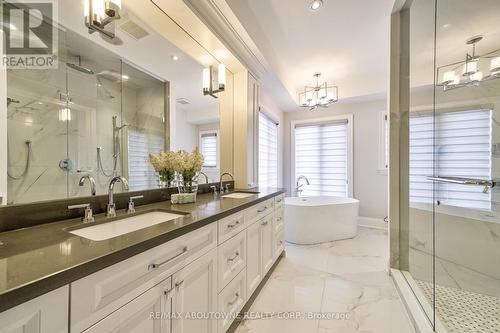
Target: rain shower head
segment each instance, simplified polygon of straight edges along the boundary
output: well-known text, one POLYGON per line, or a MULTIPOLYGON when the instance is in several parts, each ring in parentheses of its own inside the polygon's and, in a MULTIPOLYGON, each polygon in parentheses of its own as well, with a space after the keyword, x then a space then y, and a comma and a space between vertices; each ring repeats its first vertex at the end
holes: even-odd
POLYGON ((77 56, 78 62, 78 64, 67 62, 66 65, 71 68, 80 72, 88 75, 92 75, 95 74, 94 71, 81 65, 81 57, 79 56, 77 56))

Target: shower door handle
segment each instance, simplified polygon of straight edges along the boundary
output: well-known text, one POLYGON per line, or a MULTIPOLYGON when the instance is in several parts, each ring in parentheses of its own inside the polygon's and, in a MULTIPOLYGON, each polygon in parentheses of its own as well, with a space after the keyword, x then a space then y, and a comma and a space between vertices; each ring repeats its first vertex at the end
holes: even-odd
POLYGON ((487 193, 489 189, 494 187, 497 183, 493 180, 489 180, 472 178, 457 177, 437 176, 436 177, 432 176, 428 176, 427 179, 429 180, 447 183, 450 183, 464 185, 481 186, 485 188, 483 192, 487 193))

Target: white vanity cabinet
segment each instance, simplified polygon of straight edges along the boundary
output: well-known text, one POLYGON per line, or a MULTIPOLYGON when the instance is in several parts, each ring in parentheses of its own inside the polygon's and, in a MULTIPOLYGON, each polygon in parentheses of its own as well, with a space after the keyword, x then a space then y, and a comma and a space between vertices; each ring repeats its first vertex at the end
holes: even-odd
POLYGON ((71 284, 71 333, 80 333, 156 285, 187 265, 194 260, 210 250, 216 248, 217 240, 217 229, 215 224, 210 224, 173 240, 78 280, 71 284))
POLYGON ((105 318, 84 331, 84 333, 107 333, 111 332, 130 333, 171 333, 171 320, 170 315, 172 311, 172 296, 173 292, 172 285, 172 278, 170 277, 164 281, 155 286, 122 307, 105 318))
POLYGON ((247 267, 246 271, 247 279, 247 295, 251 295, 255 290, 261 281, 263 277, 262 270, 262 244, 261 225, 258 223, 254 223, 248 227, 247 232, 247 267))
POLYGON ((172 319, 172 333, 216 333, 217 329, 217 321, 210 318, 197 318, 198 315, 203 316, 217 311, 217 251, 214 249, 173 275, 173 279, 172 310, 174 314, 181 314, 181 317, 172 319), (185 317, 188 315, 192 317, 185 317))
POLYGON ((64 286, 20 305, 10 309, 4 312, 0 313, 0 333, 68 333, 69 295, 69 290, 68 286, 64 286))
POLYGON ((262 245, 262 252, 261 256, 262 260, 261 264, 262 266, 262 274, 265 275, 269 271, 272 266, 274 262, 274 255, 273 232, 273 225, 274 215, 270 214, 265 217, 261 220, 257 222, 261 225, 262 245))
POLYGON ((247 230, 247 295, 251 295, 255 290, 263 278, 275 262, 276 256, 274 255, 275 251, 273 240, 273 225, 274 215, 272 211, 268 211, 268 214, 250 225, 247 230))

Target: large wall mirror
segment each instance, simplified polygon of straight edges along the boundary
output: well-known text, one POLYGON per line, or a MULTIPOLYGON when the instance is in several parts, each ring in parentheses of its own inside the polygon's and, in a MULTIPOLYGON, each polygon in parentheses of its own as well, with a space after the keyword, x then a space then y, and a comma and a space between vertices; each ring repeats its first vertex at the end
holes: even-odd
MULTIPOLYGON (((121 14, 122 18, 113 24, 117 38, 111 42, 95 34, 89 34, 82 23, 83 1, 59 1, 58 40, 57 69, 38 70, 8 69, 4 78, 7 84, 7 98, 1 107, 6 108, 6 118, 0 120, 7 123, 7 150, 0 159, 8 172, 0 176, 8 190, 0 189, 4 204, 18 204, 91 195, 89 184, 80 187, 80 182, 88 176, 95 180, 97 195, 106 194, 109 180, 119 174, 129 179, 131 191, 158 188, 158 176, 148 161, 148 154, 168 150, 192 150, 198 147, 205 157, 203 171, 210 182, 218 180, 220 173, 220 106, 219 99, 203 95, 202 74, 206 65, 184 53, 155 28, 138 19, 124 4, 121 14)), ((159 10, 166 21, 171 19, 159 10)), ((208 63, 218 64, 215 58, 208 63)))

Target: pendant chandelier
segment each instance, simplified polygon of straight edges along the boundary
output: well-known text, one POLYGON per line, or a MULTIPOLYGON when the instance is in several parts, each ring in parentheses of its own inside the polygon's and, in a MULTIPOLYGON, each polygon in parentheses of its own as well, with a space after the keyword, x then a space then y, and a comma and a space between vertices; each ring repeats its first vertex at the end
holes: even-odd
POLYGON ((483 38, 482 36, 476 36, 467 40, 466 44, 472 46, 472 54, 467 53, 464 61, 446 65, 438 68, 438 73, 439 82, 438 86, 443 87, 444 92, 454 89, 464 87, 471 87, 478 86, 483 82, 500 78, 500 49, 481 55, 476 55, 476 44, 480 42, 483 38), (479 69, 483 67, 483 72, 479 69))
POLYGON ((326 108, 332 104, 338 101, 338 86, 328 86, 327 82, 325 82, 320 85, 319 80, 321 73, 315 73, 314 76, 316 79, 316 83, 315 87, 307 86, 304 87, 304 91, 299 93, 299 104, 301 107, 305 107, 313 110, 319 107, 326 108))

